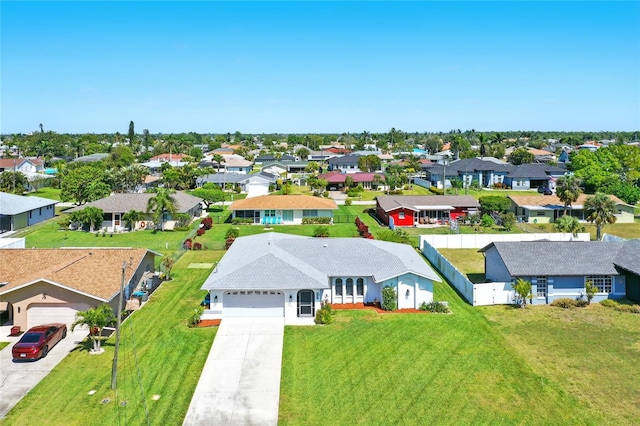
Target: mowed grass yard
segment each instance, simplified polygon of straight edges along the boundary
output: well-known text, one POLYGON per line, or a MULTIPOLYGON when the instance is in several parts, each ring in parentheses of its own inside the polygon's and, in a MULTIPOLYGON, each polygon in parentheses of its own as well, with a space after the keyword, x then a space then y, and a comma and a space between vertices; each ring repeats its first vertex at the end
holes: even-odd
POLYGON ((221 257, 222 252, 202 251, 189 251, 175 264, 172 281, 165 281, 152 295, 142 309, 132 314, 122 325, 116 392, 111 390, 111 371, 115 340, 113 336, 102 345, 106 353, 99 355, 88 355, 89 343, 79 347, 71 353, 35 388, 21 400, 0 423, 8 425, 42 424, 53 425, 89 425, 146 424, 147 413, 151 425, 181 425, 215 335, 217 328, 188 328, 188 318, 199 305, 204 293, 199 288, 212 269, 187 268, 192 263, 213 263, 221 257), (153 399, 154 395, 161 396, 157 401, 153 399), (93 390, 97 391, 92 395, 87 394, 93 390), (104 399, 111 400, 103 404, 104 399))
POLYGON ((474 308, 464 303, 448 285, 442 284, 435 287, 436 299, 449 301, 453 314, 402 314, 380 315, 364 311, 338 311, 333 324, 319 327, 287 327, 285 334, 280 406, 280 423, 284 425, 417 424, 637 424, 640 414, 640 315, 619 312, 596 305, 587 308, 567 311, 545 306, 522 309, 502 306, 474 308))

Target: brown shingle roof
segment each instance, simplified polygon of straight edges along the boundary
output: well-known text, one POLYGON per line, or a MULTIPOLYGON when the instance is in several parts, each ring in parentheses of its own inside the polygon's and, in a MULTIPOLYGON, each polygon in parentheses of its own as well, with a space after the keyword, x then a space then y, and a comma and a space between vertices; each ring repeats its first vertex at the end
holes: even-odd
POLYGON ((88 294, 103 300, 108 300, 118 293, 121 285, 123 260, 132 266, 127 268, 125 274, 125 282, 129 281, 148 250, 143 248, 68 248, 66 249, 0 249, 0 282, 8 282, 8 284, 0 288, 0 294, 39 280, 48 280, 83 293, 88 294))
POLYGON ((318 209, 328 209, 333 210, 338 208, 334 200, 319 197, 303 195, 266 195, 234 201, 229 207, 229 210, 266 210, 277 209, 290 210, 297 209, 301 210, 318 209))

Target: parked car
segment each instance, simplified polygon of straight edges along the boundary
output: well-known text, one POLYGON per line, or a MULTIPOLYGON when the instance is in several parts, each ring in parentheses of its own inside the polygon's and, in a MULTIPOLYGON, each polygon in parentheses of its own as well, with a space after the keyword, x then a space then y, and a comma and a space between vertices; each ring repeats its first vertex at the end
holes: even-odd
POLYGON ((552 195, 553 193, 549 188, 545 186, 540 186, 542 187, 538 187, 538 192, 544 195, 552 195))
POLYGON ((200 305, 204 307, 209 308, 210 304, 210 293, 207 293, 204 298, 200 305))
POLYGON ((12 348, 12 355, 15 360, 34 360, 44 358, 47 354, 58 342, 66 337, 67 333, 67 325, 59 323, 35 326, 28 330, 12 348))

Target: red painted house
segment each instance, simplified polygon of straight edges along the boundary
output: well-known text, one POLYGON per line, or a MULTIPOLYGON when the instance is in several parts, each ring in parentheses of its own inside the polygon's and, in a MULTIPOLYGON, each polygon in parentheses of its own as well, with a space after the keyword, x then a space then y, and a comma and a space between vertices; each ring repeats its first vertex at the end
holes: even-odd
POLYGON ((379 219, 388 226, 391 220, 395 226, 414 226, 424 224, 444 224, 461 216, 478 213, 480 206, 479 202, 472 196, 435 195, 417 196, 401 196, 377 196, 376 213, 379 219))

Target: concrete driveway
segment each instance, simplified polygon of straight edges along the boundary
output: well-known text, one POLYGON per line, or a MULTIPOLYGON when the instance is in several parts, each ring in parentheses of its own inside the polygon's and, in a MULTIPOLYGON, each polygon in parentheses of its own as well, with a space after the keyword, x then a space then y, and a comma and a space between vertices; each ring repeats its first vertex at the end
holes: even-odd
POLYGON ((87 329, 77 328, 74 332, 68 331, 67 337, 59 342, 48 354, 45 358, 37 361, 16 362, 12 361, 11 349, 14 343, 18 341, 20 336, 9 336, 10 327, 3 325, 0 329, 0 340, 11 342, 8 346, 0 351, 0 420, 34 387, 72 350, 88 335, 87 329))
POLYGON ((189 426, 200 425, 277 425, 278 417, 280 381, 284 332, 284 318, 224 318, 216 335, 183 424, 189 426))

